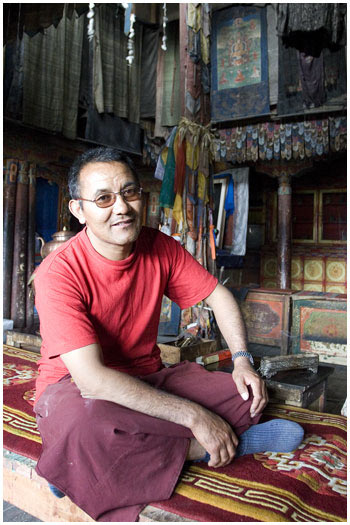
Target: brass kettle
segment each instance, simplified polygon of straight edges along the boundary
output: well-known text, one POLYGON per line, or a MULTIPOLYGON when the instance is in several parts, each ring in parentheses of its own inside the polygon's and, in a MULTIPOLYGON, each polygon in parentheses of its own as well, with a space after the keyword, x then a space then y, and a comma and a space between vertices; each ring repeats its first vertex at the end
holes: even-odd
POLYGON ((39 236, 35 237, 40 240, 42 244, 40 252, 42 258, 44 258, 57 248, 76 234, 75 232, 70 231, 65 227, 63 227, 63 230, 57 232, 52 235, 53 240, 45 243, 44 239, 39 236))

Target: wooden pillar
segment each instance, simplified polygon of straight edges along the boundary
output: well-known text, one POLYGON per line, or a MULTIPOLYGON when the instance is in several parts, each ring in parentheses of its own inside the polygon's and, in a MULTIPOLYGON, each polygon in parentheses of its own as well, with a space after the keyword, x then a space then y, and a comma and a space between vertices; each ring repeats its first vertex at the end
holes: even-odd
POLYGON ((6 319, 11 319, 11 300, 12 282, 13 260, 14 234, 15 215, 16 203, 16 190, 18 167, 18 162, 14 159, 4 159, 4 174, 3 197, 3 317, 6 319))
POLYGON ((14 228, 13 268, 12 273, 11 316, 11 318, 14 322, 14 328, 24 328, 26 323, 26 294, 27 262, 27 246, 28 224, 28 192, 29 188, 28 165, 28 161, 19 161, 19 170, 16 193, 16 204, 14 228))
MULTIPOLYGON (((27 249, 27 269, 26 282, 27 284, 35 269, 35 215, 36 171, 36 166, 31 163, 29 170, 29 179, 28 202, 28 226, 27 249)), ((33 328, 34 322, 34 297, 32 292, 26 283, 26 330, 29 331, 33 328)))
POLYGON ((278 186, 278 230, 277 279, 277 287, 283 289, 290 289, 291 285, 291 214, 292 200, 291 177, 285 174, 283 174, 278 177, 279 188, 278 186))

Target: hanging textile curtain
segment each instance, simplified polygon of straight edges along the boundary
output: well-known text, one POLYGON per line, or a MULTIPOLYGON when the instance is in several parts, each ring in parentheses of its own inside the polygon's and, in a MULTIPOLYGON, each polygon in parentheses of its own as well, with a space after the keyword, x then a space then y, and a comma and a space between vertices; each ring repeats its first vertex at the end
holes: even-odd
POLYGON ((167 208, 172 208, 174 203, 175 195, 174 189, 175 171, 175 164, 176 166, 174 147, 174 141, 176 136, 177 130, 175 126, 169 138, 169 143, 167 148, 167 152, 166 159, 164 166, 164 174, 162 186, 160 196, 160 206, 167 208))
POLYGON ((233 230, 231 254, 236 255, 245 255, 246 251, 246 242, 249 206, 249 168, 242 168, 240 169, 232 170, 231 172, 234 184, 234 196, 235 208, 233 214, 233 230))
POLYGON ((159 30, 144 26, 143 31, 141 69, 141 81, 140 106, 141 118, 151 118, 155 117, 156 109, 156 84, 157 68, 158 48, 159 30))
POLYGON ((4 65, 4 115, 18 120, 22 120, 23 80, 23 61, 24 57, 23 38, 21 41, 18 37, 15 43, 7 43, 4 55, 5 60, 4 65))
POLYGON ((180 110, 180 77, 179 54, 179 36, 178 22, 176 21, 168 24, 167 43, 167 50, 164 57, 164 72, 163 95, 161 114, 161 126, 172 126, 177 125, 181 117, 180 110))
POLYGON ((3 271, 3 285, 4 317, 13 319, 15 328, 31 328, 34 320, 34 307, 33 298, 28 294, 27 281, 34 270, 35 248, 35 178, 36 166, 26 161, 11 159, 5 159, 4 164, 5 177, 4 182, 4 220, 3 224, 4 248, 3 271))
POLYGON ((115 6, 100 4, 95 11, 95 36, 93 42, 94 47, 93 60, 93 90, 95 107, 99 113, 111 113, 122 118, 127 118, 130 122, 139 123, 140 119, 140 82, 141 60, 142 30, 141 24, 134 23, 135 36, 134 41, 134 48, 135 54, 133 63, 129 67, 126 60, 127 52, 127 38, 124 33, 124 19, 120 16, 116 17, 115 6))
POLYGON ((24 46, 23 121, 29 124, 60 133, 71 139, 76 139, 79 89, 80 80, 84 18, 77 16, 75 10, 69 20, 65 3, 64 15, 56 29, 52 24, 42 33, 38 33, 31 38, 24 32, 23 37, 24 46))
POLYGON ((158 39, 157 65, 156 80, 156 91, 155 118, 154 137, 162 137, 166 139, 168 138, 168 129, 166 126, 162 126, 162 110, 163 106, 164 86, 164 70, 165 54, 161 47, 161 39, 158 39))
POLYGON ((346 45, 346 3, 282 3, 275 6, 277 17, 277 33, 281 36, 290 36, 292 32, 315 31, 322 29, 324 32, 324 40, 327 36, 332 43, 346 45))

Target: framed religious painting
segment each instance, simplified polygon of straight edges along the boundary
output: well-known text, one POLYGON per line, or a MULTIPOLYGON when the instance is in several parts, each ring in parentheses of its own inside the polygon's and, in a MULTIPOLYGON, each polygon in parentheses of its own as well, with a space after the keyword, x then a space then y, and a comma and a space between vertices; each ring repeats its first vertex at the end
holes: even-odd
POLYGON ((225 121, 269 114, 270 110, 269 99, 266 8, 243 5, 231 7, 214 12, 212 23, 212 35, 211 58, 212 69, 211 88, 211 121, 216 122, 225 121))

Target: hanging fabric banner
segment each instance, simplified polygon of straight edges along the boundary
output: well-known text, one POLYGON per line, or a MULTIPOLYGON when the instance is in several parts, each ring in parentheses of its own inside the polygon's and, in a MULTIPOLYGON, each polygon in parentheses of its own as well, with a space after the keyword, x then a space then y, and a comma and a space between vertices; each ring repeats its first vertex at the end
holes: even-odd
POLYGON ((279 115, 285 115, 301 113, 307 109, 315 107, 324 107, 325 111, 341 107, 346 107, 346 52, 344 47, 333 50, 323 47, 322 37, 318 35, 318 40, 313 36, 313 44, 315 48, 314 57, 296 49, 297 45, 301 50, 303 45, 296 40, 293 43, 294 47, 284 45, 280 37, 279 42, 279 66, 278 99, 277 111, 279 115), (306 76, 303 68, 307 60, 309 70, 306 76), (305 76, 310 78, 307 84, 304 80, 305 76), (307 92, 311 92, 311 97, 307 92))
POLYGON ((270 112, 269 101, 266 12, 265 8, 245 6, 239 6, 217 11, 213 14, 211 60, 212 65, 211 118, 214 122, 226 121, 254 115, 264 115, 270 112))

